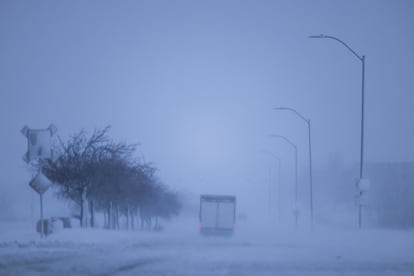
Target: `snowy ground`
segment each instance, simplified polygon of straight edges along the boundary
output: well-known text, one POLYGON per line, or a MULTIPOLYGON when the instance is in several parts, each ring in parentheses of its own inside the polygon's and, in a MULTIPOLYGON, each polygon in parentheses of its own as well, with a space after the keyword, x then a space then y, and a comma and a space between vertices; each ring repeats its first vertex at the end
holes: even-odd
POLYGON ((414 275, 414 235, 413 231, 355 230, 323 230, 317 227, 313 230, 277 229, 277 228, 258 231, 248 230, 240 225, 236 236, 229 238, 211 238, 200 237, 190 222, 186 231, 171 226, 161 233, 153 233, 137 231, 110 231, 94 229, 74 229, 61 231, 42 240, 34 234, 30 225, 10 228, 3 224, 0 233, 0 275, 178 275, 345 275, 414 275))

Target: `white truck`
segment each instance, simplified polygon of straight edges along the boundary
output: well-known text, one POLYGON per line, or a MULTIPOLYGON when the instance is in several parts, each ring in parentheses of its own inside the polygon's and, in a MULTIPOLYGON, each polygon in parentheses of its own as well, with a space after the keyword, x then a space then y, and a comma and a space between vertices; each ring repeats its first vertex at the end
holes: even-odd
POLYGON ((202 235, 232 235, 235 229, 236 205, 236 196, 220 195, 201 195, 200 198, 199 223, 199 230, 202 235))

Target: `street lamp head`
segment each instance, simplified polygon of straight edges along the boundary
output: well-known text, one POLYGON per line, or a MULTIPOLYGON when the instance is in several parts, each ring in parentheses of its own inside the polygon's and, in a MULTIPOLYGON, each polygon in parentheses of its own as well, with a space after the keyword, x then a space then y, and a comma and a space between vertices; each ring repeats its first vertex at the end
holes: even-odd
POLYGON ((310 35, 309 38, 322 38, 326 37, 322 34, 318 35, 310 35))
POLYGON ((300 113, 297 110, 290 107, 276 107, 272 109, 275 110, 285 110, 290 111, 294 113, 307 123, 308 123, 308 125, 310 120, 306 118, 300 113))

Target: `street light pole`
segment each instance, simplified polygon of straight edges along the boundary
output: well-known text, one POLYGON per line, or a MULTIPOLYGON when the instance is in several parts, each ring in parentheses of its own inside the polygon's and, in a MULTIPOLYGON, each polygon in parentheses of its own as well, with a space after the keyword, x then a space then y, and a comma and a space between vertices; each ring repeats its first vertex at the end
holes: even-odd
MULTIPOLYGON (((365 103, 364 105, 365 99, 365 56, 361 56, 362 68, 362 83, 361 110, 361 135, 360 156, 360 180, 364 178, 363 174, 364 170, 364 161, 363 163, 364 157, 364 125, 365 103)), ((359 188, 358 192, 360 201, 359 203, 358 210, 358 223, 360 229, 362 226, 362 206, 361 202, 362 192, 359 188)))
POLYGON ((365 56, 362 56, 361 60, 362 64, 362 87, 361 92, 362 90, 361 105, 361 137, 360 156, 360 179, 362 179, 364 170, 363 171, 364 161, 363 163, 364 157, 364 134, 365 106, 365 56))
POLYGON ((269 218, 271 217, 272 209, 272 176, 271 167, 269 167, 268 170, 268 178, 269 176, 268 183, 268 212, 269 218))
MULTIPOLYGON (((360 56, 350 47, 344 42, 338 38, 332 36, 326 35, 320 34, 322 35, 313 35, 308 38, 316 38, 323 39, 325 38, 334 40, 338 42, 344 46, 360 61, 362 65, 362 82, 361 113, 361 132, 360 130, 361 135, 360 140, 360 161, 359 176, 361 181, 363 179, 364 165, 364 120, 365 114, 364 116, 365 100, 365 55, 360 56)), ((363 227, 362 226, 362 205, 360 202, 359 207, 359 213, 358 220, 359 228, 363 227)), ((362 192, 359 190, 359 195, 361 198, 362 192)))
POLYGON ((311 226, 313 229, 313 178, 312 171, 313 173, 312 166, 312 156, 311 135, 311 121, 310 119, 306 119, 303 115, 296 110, 292 108, 288 107, 277 107, 273 109, 276 110, 285 110, 290 111, 294 113, 299 117, 307 124, 308 128, 308 138, 309 158, 309 175, 310 195, 310 208, 311 226))
POLYGON ((295 190, 294 194, 295 198, 295 208, 294 212, 295 218, 295 223, 297 227, 298 223, 298 191, 297 172, 297 145, 292 142, 287 138, 281 135, 273 134, 269 135, 273 138, 281 138, 294 148, 295 158, 295 190))

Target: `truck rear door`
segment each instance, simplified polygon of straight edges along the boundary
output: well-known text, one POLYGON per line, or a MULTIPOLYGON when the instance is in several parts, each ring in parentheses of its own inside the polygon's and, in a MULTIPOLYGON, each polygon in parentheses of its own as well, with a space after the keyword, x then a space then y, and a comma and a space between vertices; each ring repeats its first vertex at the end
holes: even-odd
POLYGON ((216 227, 217 215, 217 202, 213 201, 206 201, 202 202, 200 218, 200 222, 203 228, 214 228, 216 227))
POLYGON ((217 227, 221 229, 232 229, 234 225, 235 207, 235 206, 234 202, 218 202, 218 214, 217 227))

